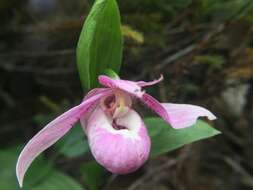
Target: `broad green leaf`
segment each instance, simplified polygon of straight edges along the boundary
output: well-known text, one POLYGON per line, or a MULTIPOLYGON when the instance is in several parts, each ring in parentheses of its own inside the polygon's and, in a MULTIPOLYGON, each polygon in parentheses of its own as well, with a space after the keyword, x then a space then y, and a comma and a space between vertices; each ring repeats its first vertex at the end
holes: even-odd
POLYGON ((120 15, 117 4, 116 0, 96 0, 85 22, 79 38, 77 49, 77 61, 79 73, 82 84, 83 87, 88 89, 97 86, 97 77, 106 69, 111 69, 118 73, 119 71, 122 59, 122 39, 120 19, 120 15))
POLYGON ((43 182, 38 184, 31 189, 34 190, 70 190, 84 190, 84 189, 80 184, 70 177, 62 173, 55 170, 52 172, 51 172, 43 182))
POLYGON ((12 148, 1 150, 0 151, 0 189, 9 190, 18 190, 18 184, 16 180, 15 173, 15 167, 17 155, 17 147, 13 148, 12 148))
MULTIPOLYGON (((43 155, 40 155, 32 164, 30 168, 28 170, 26 175, 24 179, 24 186, 26 189, 30 189, 30 187, 32 187, 41 181, 42 181, 46 180, 48 175, 53 171, 52 164, 52 163, 44 159, 43 155)), ((16 180, 16 177, 15 178, 16 180)))
POLYGON ((2 176, 6 176, 10 177, 14 175, 15 163, 17 157, 16 156, 14 153, 10 152, 10 150, 0 150, 0 178, 4 177, 2 176))
POLYGON ((168 124, 160 118, 148 118, 144 120, 146 125, 147 126, 152 143, 151 152, 151 156, 154 157, 161 154, 168 152, 181 147, 184 145, 203 139, 211 137, 219 134, 221 133, 217 130, 211 127, 205 122, 201 120, 198 120, 196 124, 191 127, 190 127, 183 129, 174 129, 168 124))
POLYGON ((74 157, 79 156, 83 154, 89 150, 89 148, 87 140, 85 138, 84 132, 81 128, 80 124, 79 123, 75 125, 68 134, 56 144, 57 149, 58 147, 59 152, 63 154, 68 157, 74 157))
POLYGON ((105 178, 105 173, 106 173, 105 169, 96 162, 95 161, 91 161, 91 162, 86 163, 82 165, 82 170, 83 176, 85 183, 89 189, 90 190, 99 190, 103 182, 104 184, 105 178))
POLYGON ((0 185, 0 189, 3 190, 18 190, 20 189, 16 183, 11 179, 4 176, 2 178, 1 176, 0 185))
MULTIPOLYGON (((55 190, 59 189, 64 190, 83 190, 79 183, 70 177, 60 172, 53 168, 51 162, 46 161, 43 156, 39 156, 32 164, 27 173, 25 177, 23 190, 55 190)), ((1 166, 0 175, 0 190, 19 190, 19 188, 15 172, 15 168, 17 159, 21 149, 21 146, 16 147, 5 150, 0 150, 0 168, 1 166)))
MULTIPOLYGON (((21 150, 21 146, 17 146, 9 149, 4 150, 0 150, 0 169, 1 167, 0 174, 0 179, 4 179, 2 180, 5 181, 0 183, 0 189, 7 189, 2 187, 6 184, 9 184, 9 189, 19 189, 15 172, 15 170, 17 159, 21 150)), ((52 166, 50 162, 46 162, 43 157, 44 156, 39 156, 32 164, 30 168, 29 168, 25 177, 24 189, 31 189, 32 186, 44 178, 52 170, 52 166)))

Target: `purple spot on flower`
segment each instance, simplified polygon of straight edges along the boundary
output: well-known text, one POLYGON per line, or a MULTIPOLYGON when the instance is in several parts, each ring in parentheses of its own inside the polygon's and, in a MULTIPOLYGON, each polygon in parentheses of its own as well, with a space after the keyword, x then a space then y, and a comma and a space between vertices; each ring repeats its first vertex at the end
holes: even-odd
POLYGON ((116 123, 115 119, 114 118, 112 125, 113 128, 117 130, 128 129, 126 126, 120 125, 116 123))

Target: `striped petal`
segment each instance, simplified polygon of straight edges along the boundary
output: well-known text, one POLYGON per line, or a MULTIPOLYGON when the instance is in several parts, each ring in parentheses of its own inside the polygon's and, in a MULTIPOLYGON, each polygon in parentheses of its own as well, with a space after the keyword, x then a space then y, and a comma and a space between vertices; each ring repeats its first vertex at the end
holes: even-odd
POLYGON ((106 88, 95 88, 93 89, 86 94, 83 100, 84 101, 95 95, 102 93, 105 94, 106 93, 107 94, 113 90, 106 88))
POLYGON ((152 81, 148 82, 142 81, 138 81, 136 82, 127 80, 117 79, 113 79, 107 76, 103 75, 101 75, 100 77, 99 75, 99 80, 100 84, 109 88, 117 88, 127 92, 135 96, 140 98, 142 97, 144 93, 141 88, 144 87, 153 85, 158 83, 163 80, 163 76, 161 75, 159 79, 152 81))
POLYGON ((170 117, 167 111, 163 105, 162 107, 162 104, 156 99, 150 95, 146 93, 145 93, 141 99, 140 100, 152 110, 155 112, 167 122, 170 123, 170 117))
POLYGON ((208 110, 202 107, 194 105, 184 104, 163 103, 162 103, 162 105, 166 110, 169 116, 169 121, 172 126, 177 129, 188 127, 194 125, 199 117, 206 117, 210 120, 215 120, 216 118, 214 114, 213 114, 208 110))
POLYGON ((161 75, 160 78, 152 81, 147 82, 143 81, 138 81, 137 84, 142 87, 151 86, 156 84, 162 81, 163 79, 163 75, 161 75))
POLYGON ((20 185, 22 188, 23 180, 24 176, 28 168, 32 162, 39 154, 52 145, 57 141, 71 129, 74 123, 78 121, 83 114, 88 111, 91 106, 96 103, 99 99, 106 94, 101 93, 91 97, 77 106, 73 108, 61 115, 51 122, 32 138, 24 148, 21 153, 18 159, 16 167, 16 174, 20 185))
POLYGON ((189 127, 196 123, 197 119, 200 117, 206 117, 210 120, 213 120, 217 118, 208 110, 202 107, 193 105, 183 104, 162 103, 161 103, 157 100, 148 94, 146 92, 141 99, 142 103, 143 102, 151 109, 155 112, 173 127, 173 128, 178 129, 182 128, 189 127))
POLYGON ((126 80, 118 79, 113 79, 107 76, 103 75, 101 75, 100 77, 99 75, 99 80, 100 84, 109 88, 115 88, 120 89, 131 94, 140 98, 142 96, 144 92, 141 91, 141 87, 135 82, 126 80))

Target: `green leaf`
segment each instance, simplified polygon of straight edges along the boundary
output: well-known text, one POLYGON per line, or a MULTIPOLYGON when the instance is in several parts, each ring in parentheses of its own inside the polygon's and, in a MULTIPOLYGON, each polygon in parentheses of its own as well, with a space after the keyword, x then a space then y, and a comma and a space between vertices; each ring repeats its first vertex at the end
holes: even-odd
POLYGON ((15 175, 15 167, 17 156, 17 147, 13 147, 15 148, 3 149, 5 150, 0 150, 0 180, 0 189, 9 190, 18 190, 18 184, 15 175))
MULTIPOLYGON (((2 180, 5 181, 0 183, 0 189, 8 189, 2 187, 4 187, 4 185, 9 184, 9 188, 8 190, 19 189, 17 181, 15 172, 15 168, 18 156, 21 151, 21 146, 17 146, 9 149, 4 150, 0 150, 0 161, 1 165, 0 166, 1 167, 0 174, 0 179, 4 179, 2 180)), ((32 186, 44 178, 52 169, 52 165, 50 162, 46 162, 43 157, 44 156, 39 156, 32 164, 30 168, 29 168, 25 177, 24 189, 31 189, 32 186)))
POLYGON ((77 123, 71 130, 71 131, 58 142, 57 141, 56 147, 58 148, 59 152, 68 157, 74 157, 79 156, 87 152, 89 149, 88 143, 86 139, 85 138, 84 132, 81 128, 80 123, 77 123))
POLYGON ((9 178, 7 178, 4 176, 5 177, 1 177, 0 184, 0 189, 3 190, 20 190, 20 189, 17 184, 15 184, 13 180, 9 178))
POLYGON ((168 152, 181 147, 184 145, 203 139, 205 139, 219 134, 221 133, 217 130, 211 127, 205 122, 201 120, 198 120, 196 124, 191 127, 190 127, 183 129, 174 129, 168 124, 160 118, 148 118, 144 120, 146 125, 147 126, 152 143, 151 150, 151 156, 154 157, 161 154, 168 152))
POLYGON ((43 181, 43 182, 32 188, 32 190, 59 190, 83 190, 82 186, 80 184, 70 177, 62 173, 55 170, 56 171, 51 172, 47 177, 47 179, 43 181))
MULTIPOLYGON (((29 168, 25 177, 23 190, 59 190, 57 189, 66 190, 83 190, 79 183, 70 177, 60 172, 53 168, 51 162, 46 161, 43 156, 39 156, 32 164, 30 168, 29 168)), ((0 150, 0 168, 1 166, 0 175, 0 189, 7 190, 19 190, 19 188, 15 172, 16 161, 21 150, 21 145, 16 147, 5 150, 0 150)))
POLYGON ((85 183, 89 189, 90 190, 99 190, 101 185, 104 183, 105 179, 105 174, 106 172, 104 168, 94 161, 92 161, 87 163, 86 163, 82 165, 82 169, 83 177, 85 181, 85 183))
POLYGON ((94 87, 98 85, 97 78, 105 69, 111 69, 118 73, 119 71, 122 59, 122 39, 120 19, 120 15, 116 0, 96 0, 85 22, 79 38, 77 49, 77 61, 79 73, 82 84, 83 87, 89 89, 94 87))
POLYGON ((115 79, 119 79, 121 78, 117 75, 118 74, 113 71, 114 70, 109 69, 107 69, 104 71, 105 72, 103 73, 111 78, 115 79))

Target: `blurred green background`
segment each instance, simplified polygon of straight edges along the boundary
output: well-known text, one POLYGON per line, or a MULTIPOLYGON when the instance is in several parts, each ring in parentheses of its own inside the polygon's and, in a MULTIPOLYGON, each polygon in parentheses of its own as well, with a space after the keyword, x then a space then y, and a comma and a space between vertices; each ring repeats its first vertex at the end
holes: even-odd
MULTIPOLYGON (((86 139, 78 124, 71 132, 34 162, 25 179, 25 190, 79 190, 83 189, 122 190, 146 189, 167 190, 222 190, 253 189, 253 140, 252 136, 253 114, 253 0, 118 0, 122 18, 124 41, 124 60, 121 71, 121 78, 136 80, 152 80, 162 73, 166 79, 161 83, 146 90, 161 101, 166 102, 191 103, 209 108, 219 119, 211 124, 224 133, 220 136, 186 146, 178 150, 151 160, 138 172, 123 176, 112 175, 95 163, 89 151, 86 139)), ((25 143, 49 121, 72 106, 78 104, 84 95, 82 91, 76 67, 75 50, 83 22, 90 9, 93 1, 81 0, 0 0, 0 123, 0 190, 19 190, 15 176, 15 165, 18 154, 25 143)), ((140 104, 136 109, 152 114, 140 104)))

